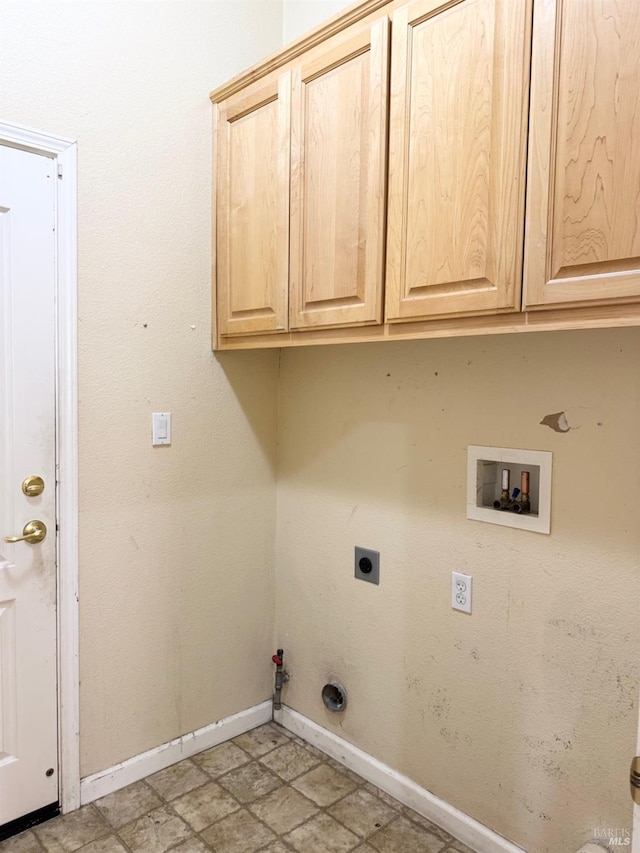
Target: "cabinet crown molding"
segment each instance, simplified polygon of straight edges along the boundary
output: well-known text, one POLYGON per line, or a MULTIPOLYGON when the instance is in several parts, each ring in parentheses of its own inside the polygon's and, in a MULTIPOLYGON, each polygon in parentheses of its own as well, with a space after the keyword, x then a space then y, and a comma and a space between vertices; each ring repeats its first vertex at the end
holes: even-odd
POLYGON ((361 0, 307 33, 230 80, 210 93, 211 102, 218 103, 241 90, 249 84, 297 58, 307 51, 385 6, 389 5, 390 0, 361 0))

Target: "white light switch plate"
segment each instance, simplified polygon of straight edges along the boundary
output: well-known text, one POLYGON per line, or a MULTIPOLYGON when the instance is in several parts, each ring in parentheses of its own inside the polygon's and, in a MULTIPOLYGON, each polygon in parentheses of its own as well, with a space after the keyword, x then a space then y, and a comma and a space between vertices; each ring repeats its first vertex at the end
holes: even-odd
POLYGON ((161 445, 167 445, 171 444, 171 412, 152 413, 152 443, 154 446, 161 445))

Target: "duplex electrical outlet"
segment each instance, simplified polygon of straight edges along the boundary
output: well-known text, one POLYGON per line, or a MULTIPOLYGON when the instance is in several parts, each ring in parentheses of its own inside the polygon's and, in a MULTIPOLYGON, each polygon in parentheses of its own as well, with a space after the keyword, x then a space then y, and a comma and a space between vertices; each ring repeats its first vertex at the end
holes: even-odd
POLYGON ((471 614, 472 596, 472 576, 456 572, 452 572, 451 597, 451 608, 471 614))
POLYGON ((380 556, 379 552, 377 551, 356 546, 354 559, 355 567, 355 577, 362 580, 379 585, 379 578, 380 556))

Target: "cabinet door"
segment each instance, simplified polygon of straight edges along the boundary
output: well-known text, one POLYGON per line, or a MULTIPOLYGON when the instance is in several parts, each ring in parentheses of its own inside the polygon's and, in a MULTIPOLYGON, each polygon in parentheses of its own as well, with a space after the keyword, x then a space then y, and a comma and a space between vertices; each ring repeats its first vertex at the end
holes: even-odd
POLYGON ((224 335, 273 332, 287 330, 288 290, 288 238, 290 139, 290 73, 270 85, 256 84, 219 104, 216 135, 217 249, 217 308, 219 333, 224 335))
POLYGON ((431 317, 436 315, 485 313, 520 308, 531 9, 530 0, 461 0, 455 3, 438 0, 419 0, 395 11, 392 20, 388 233, 386 285, 386 319, 390 321, 431 317))
POLYGON ((640 294, 640 5, 638 0, 535 0, 528 196, 525 247, 525 303, 527 307, 639 300, 640 294))
POLYGON ((385 17, 371 28, 327 51, 318 59, 293 69, 292 94, 292 158, 291 199, 290 328, 295 329, 335 325, 352 325, 381 322, 383 277, 389 20, 385 17))

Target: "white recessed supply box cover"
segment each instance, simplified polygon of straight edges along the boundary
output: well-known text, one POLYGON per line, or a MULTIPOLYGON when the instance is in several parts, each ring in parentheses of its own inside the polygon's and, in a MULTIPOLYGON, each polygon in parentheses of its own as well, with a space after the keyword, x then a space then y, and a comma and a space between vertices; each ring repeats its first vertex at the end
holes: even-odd
POLYGON ((550 529, 552 452, 544 451, 470 445, 467 450, 467 518, 474 520, 548 534, 550 529), (509 472, 509 490, 511 494, 520 487, 522 472, 528 472, 530 512, 522 513, 494 508, 494 502, 499 502, 503 483, 503 472, 506 468, 509 472))

